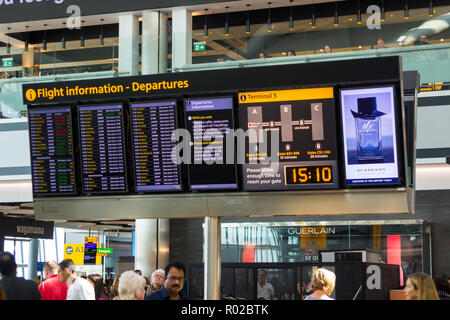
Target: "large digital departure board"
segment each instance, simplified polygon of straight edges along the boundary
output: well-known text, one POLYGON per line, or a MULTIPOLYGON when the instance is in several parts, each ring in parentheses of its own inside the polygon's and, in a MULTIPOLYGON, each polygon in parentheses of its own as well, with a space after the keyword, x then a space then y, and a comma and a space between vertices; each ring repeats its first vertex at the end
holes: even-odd
POLYGON ((243 188, 248 191, 265 190, 325 189, 338 187, 338 173, 334 91, 332 87, 322 88, 300 89, 252 92, 244 92, 239 94, 239 112, 241 128, 248 131, 245 148, 245 163, 243 167, 243 188))
POLYGON ((50 108, 41 108, 29 110, 29 127, 33 192, 35 196, 39 196, 63 194, 73 194, 76 192, 75 181, 73 147, 72 124, 71 111, 70 107, 52 107, 50 108))
POLYGON ((82 191, 87 194, 104 193, 128 192, 126 168, 125 146, 123 116, 123 105, 78 106, 81 155, 82 179, 82 191))
POLYGON ((237 182, 237 177, 236 164, 233 156, 231 161, 227 161, 227 151, 225 147, 226 137, 230 130, 234 130, 233 109, 233 101, 232 97, 223 97, 219 98, 185 99, 185 113, 186 129, 190 132, 191 138, 191 162, 189 166, 189 181, 191 190, 235 189, 238 187, 237 182))
POLYGON ((135 171, 136 191, 140 192, 153 191, 174 191, 182 189, 179 166, 172 161, 172 153, 176 143, 171 141, 171 135, 177 128, 177 120, 176 101, 162 101, 158 102, 135 103, 130 106, 131 112, 133 155, 135 171))

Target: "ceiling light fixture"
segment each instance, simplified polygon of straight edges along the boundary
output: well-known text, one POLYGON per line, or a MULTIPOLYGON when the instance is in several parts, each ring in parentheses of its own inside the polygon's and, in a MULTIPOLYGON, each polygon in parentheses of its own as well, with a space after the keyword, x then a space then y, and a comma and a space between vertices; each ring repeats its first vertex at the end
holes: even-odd
POLYGON ((267 32, 272 32, 271 16, 271 10, 270 5, 271 7, 271 2, 268 2, 269 8, 269 14, 267 24, 267 32))
POLYGON ((409 11, 408 2, 409 1, 405 0, 405 4, 404 15, 404 19, 407 19, 405 20, 409 19, 409 11))
POLYGON ((312 9, 312 13, 311 26, 313 29, 316 28, 316 24, 315 11, 315 7, 313 2, 312 9))
POLYGON ((251 30, 250 32, 250 9, 249 11, 250 4, 245 5, 247 6, 247 10, 246 23, 246 34, 250 34, 251 30))
POLYGON ((101 19, 101 31, 99 36, 100 46, 103 47, 104 47, 104 36, 103 25, 104 19, 101 19))
POLYGON ((28 52, 29 50, 29 45, 28 34, 28 30, 29 26, 26 26, 26 36, 25 43, 24 52, 28 52))
POLYGON ((293 0, 289 0, 290 4, 291 2, 290 7, 289 24, 289 30, 292 31, 294 27, 293 10, 292 4, 293 0))
POLYGON ((207 13, 208 9, 204 9, 205 13, 204 31, 204 38, 207 38, 208 36, 208 32, 207 17, 207 13))
POLYGON ((338 8, 338 4, 336 0, 335 4, 334 19, 334 25, 335 27, 339 26, 339 21, 338 8))
POLYGON ((361 11, 360 0, 358 0, 358 4, 357 17, 357 24, 362 24, 361 11))
MULTIPOLYGON (((66 48, 66 42, 65 33, 65 29, 63 29, 63 31, 61 41, 61 47, 64 51, 66 48)), ((67 23, 63 22, 63 26, 64 25, 67 23)))
POLYGON ((8 36, 8 42, 6 46, 6 54, 11 54, 10 43, 9 35, 9 31, 11 28, 9 27, 7 28, 8 32, 7 30, 8 36))
POLYGON ((45 52, 47 51, 47 46, 46 31, 47 24, 44 24, 44 38, 42 46, 42 51, 45 52))
POLYGON ((225 7, 226 9, 226 14, 225 29, 225 36, 229 36, 229 31, 228 16, 228 8, 230 7, 225 7))

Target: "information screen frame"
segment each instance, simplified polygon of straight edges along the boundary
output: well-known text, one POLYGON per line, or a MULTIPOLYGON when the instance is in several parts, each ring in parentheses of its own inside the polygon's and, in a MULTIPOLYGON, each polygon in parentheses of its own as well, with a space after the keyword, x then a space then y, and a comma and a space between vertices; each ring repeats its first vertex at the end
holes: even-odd
MULTIPOLYGON (((213 187, 215 185, 207 185, 212 187, 202 188, 200 187, 192 188, 191 179, 191 170, 190 165, 186 165, 187 169, 188 183, 189 192, 197 192, 220 191, 220 190, 227 191, 233 191, 240 190, 239 182, 238 169, 238 165, 236 162, 236 153, 234 156, 234 170, 235 184, 231 187, 219 187, 221 185, 223 186, 226 184, 214 184, 218 186, 218 187, 213 187)), ((231 99, 231 116, 232 126, 231 130, 235 130, 236 128, 235 114, 234 111, 236 107, 235 98, 233 94, 229 94, 227 95, 221 95, 209 96, 205 95, 203 96, 199 96, 187 97, 183 99, 183 112, 185 129, 187 130, 187 117, 186 102, 194 100, 203 100, 212 99, 210 100, 219 99, 231 99)), ((224 147, 226 150, 225 142, 224 138, 224 147)), ((190 137, 193 139, 193 136, 190 137)))
MULTIPOLYGON (((341 178, 339 138, 338 134, 333 134, 330 138, 335 140, 329 142, 333 149, 334 153, 332 159, 322 160, 299 160, 292 162, 280 160, 278 173, 282 172, 281 182, 284 186, 269 188, 254 188, 246 186, 245 179, 247 162, 242 166, 242 180, 243 190, 247 192, 287 191, 318 190, 322 190, 341 189, 341 178), (287 184, 286 172, 285 167, 291 167, 293 166, 309 167, 326 166, 330 166, 333 168, 332 173, 332 183, 289 184, 287 184)), ((311 98, 305 99, 295 100, 288 98, 288 100, 271 101, 270 103, 323 100, 332 99, 332 116, 336 132, 338 132, 338 125, 339 115, 336 109, 337 99, 336 90, 337 84, 328 84, 317 86, 304 86, 300 87, 296 86, 271 87, 258 90, 242 90, 238 92, 239 96, 251 93, 280 93, 278 97, 288 97, 298 91, 303 91, 298 94, 305 95, 311 94, 311 98), (328 90, 332 93, 332 97, 323 97, 323 95, 327 96, 327 93, 321 92, 321 90, 328 90)), ((245 131, 249 123, 241 123, 243 119, 244 108, 245 104, 252 105, 248 102, 241 102, 240 97, 238 107, 240 127, 245 131)), ((258 103, 263 104, 270 101, 262 101, 278 98, 275 96, 267 98, 263 97, 256 97, 256 101, 252 104, 258 103)), ((322 122, 323 130, 326 128, 325 122, 322 122)), ((248 142, 246 137, 246 151, 248 146, 248 142)), ((280 128, 280 138, 282 138, 282 131, 280 128)), ((305 119, 305 123, 309 120, 305 119)))
MULTIPOLYGON (((338 87, 338 100, 337 105, 339 116, 340 135, 341 147, 340 151, 341 155, 341 165, 343 185, 344 189, 349 189, 368 188, 373 189, 385 187, 404 186, 405 184, 405 175, 403 162, 405 161, 405 155, 403 155, 404 145, 401 130, 404 126, 402 119, 401 108, 399 97, 397 93, 397 86, 391 83, 383 83, 378 85, 371 84, 364 86, 344 86, 338 87), (388 89, 392 90, 392 114, 394 118, 391 122, 394 124, 392 140, 393 138, 394 149, 392 153, 394 158, 395 168, 397 171, 397 178, 391 177, 398 181, 388 182, 358 183, 349 183, 348 180, 359 180, 356 178, 348 178, 348 153, 346 140, 346 134, 344 130, 345 122, 346 122, 344 106, 342 104, 343 99, 342 95, 342 91, 375 90, 378 89, 388 89)), ((352 109, 356 113, 358 112, 358 108, 355 104, 352 109)), ((367 163, 361 163, 366 166, 370 165, 370 159, 367 163)))
POLYGON ((175 112, 174 110, 175 121, 174 119, 175 128, 179 130, 178 117, 178 113, 177 111, 178 103, 177 99, 166 99, 162 100, 138 101, 130 102, 129 105, 130 127, 131 137, 131 141, 130 141, 132 153, 131 158, 135 188, 135 192, 140 194, 161 193, 166 193, 179 192, 184 190, 183 185, 182 172, 181 165, 177 165, 177 170, 179 182, 179 188, 169 189, 160 189, 156 188, 151 190, 137 190, 137 176, 135 162, 135 154, 134 134, 132 122, 133 110, 133 105, 139 105, 170 102, 170 103, 174 103, 175 112))
POLYGON ((77 104, 78 126, 78 140, 80 145, 79 158, 79 163, 81 182, 81 195, 93 195, 116 194, 125 194, 129 193, 128 172, 128 167, 126 151, 126 147, 125 124, 125 118, 124 114, 125 112, 125 108, 124 103, 120 102, 116 103, 100 103, 96 104, 77 104), (123 141, 123 150, 124 168, 125 186, 125 190, 121 191, 99 191, 85 192, 83 167, 82 150, 81 128, 80 113, 80 108, 89 107, 105 107, 108 106, 121 106, 122 110, 121 123, 122 128, 121 132, 123 141))
POLYGON ((30 162, 31 172, 33 197, 36 198, 53 197, 77 195, 77 165, 75 159, 75 147, 74 143, 75 141, 74 118, 72 115, 73 110, 71 104, 60 104, 56 105, 40 105, 33 108, 28 111, 31 112, 43 110, 64 109, 68 108, 71 121, 71 132, 72 136, 71 143, 72 153, 73 175, 74 181, 73 186, 74 192, 61 192, 35 193, 34 190, 33 167, 33 162, 31 136, 31 131, 30 122, 28 119, 28 134, 29 140, 30 162))

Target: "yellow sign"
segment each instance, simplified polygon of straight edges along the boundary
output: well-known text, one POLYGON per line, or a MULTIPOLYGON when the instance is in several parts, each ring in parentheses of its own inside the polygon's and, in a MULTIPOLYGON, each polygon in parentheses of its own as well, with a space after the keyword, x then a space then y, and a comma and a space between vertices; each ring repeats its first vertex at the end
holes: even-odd
POLYGON ((296 89, 290 90, 264 91, 239 93, 239 103, 243 104, 248 103, 258 103, 270 102, 291 101, 310 100, 321 99, 330 99, 334 98, 334 91, 333 87, 326 87, 324 88, 296 89))
MULTIPOLYGON (((85 244, 84 243, 82 244, 65 244, 64 247, 64 259, 71 259, 74 263, 76 265, 83 265, 84 263, 84 248, 85 244)), ((101 257, 98 253, 96 259, 96 264, 101 264, 101 257)), ((100 243, 97 247, 101 247, 100 243)))
POLYGON ((85 237, 85 242, 92 243, 98 242, 98 237, 85 237))
POLYGON ((28 101, 33 101, 35 100, 37 96, 36 91, 32 89, 28 89, 26 92, 26 97, 28 101))
POLYGON ((300 236, 300 245, 301 249, 327 249, 327 233, 325 227, 318 226, 316 227, 301 227, 300 236))

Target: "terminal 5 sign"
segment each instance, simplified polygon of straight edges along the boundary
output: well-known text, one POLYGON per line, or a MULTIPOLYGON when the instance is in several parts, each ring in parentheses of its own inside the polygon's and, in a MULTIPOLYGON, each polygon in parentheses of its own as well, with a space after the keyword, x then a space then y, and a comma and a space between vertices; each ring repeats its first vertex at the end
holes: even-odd
POLYGON ((191 6, 209 3, 230 2, 222 0, 122 0, 24 0, 0 0, 0 23, 9 23, 16 22, 63 18, 72 16, 73 12, 80 12, 81 16, 135 11, 151 9, 155 9, 170 8, 180 6, 191 6))

